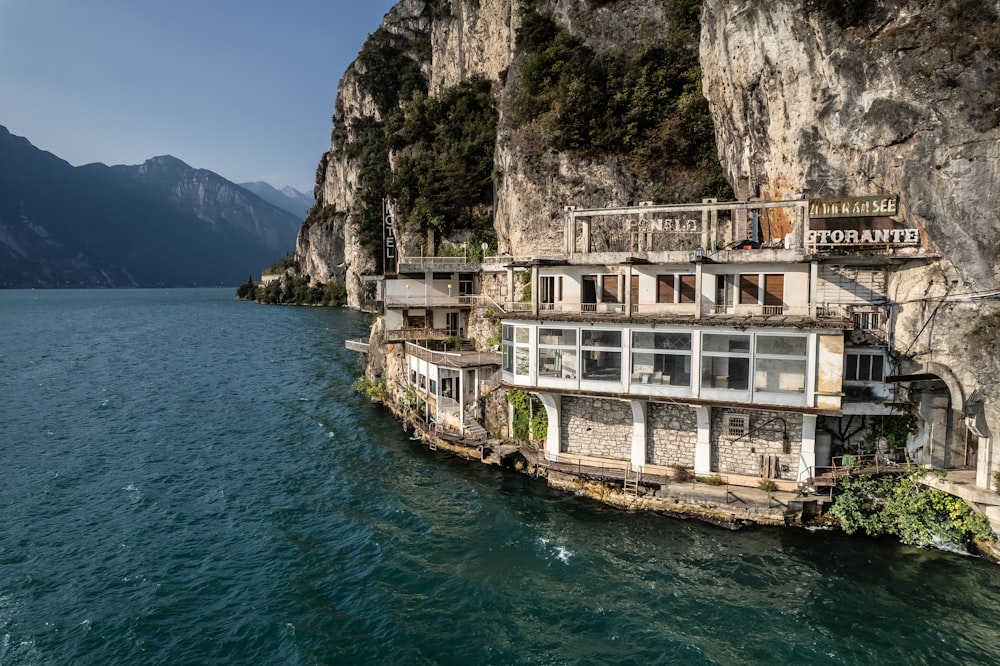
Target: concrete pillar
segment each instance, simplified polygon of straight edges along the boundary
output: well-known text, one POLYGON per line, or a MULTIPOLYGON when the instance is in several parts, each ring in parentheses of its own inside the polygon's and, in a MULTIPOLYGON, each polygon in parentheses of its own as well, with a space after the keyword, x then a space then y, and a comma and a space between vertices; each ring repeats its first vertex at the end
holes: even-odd
POLYGON ((976 486, 982 488, 996 490, 993 486, 992 481, 991 449, 992 443, 991 438, 980 436, 977 437, 979 442, 978 446, 976 470, 976 486))
POLYGON ((539 292, 539 274, 538 265, 531 265, 531 299, 532 315, 538 316, 540 295, 539 292))
POLYGON ((816 466, 816 431, 817 415, 803 414, 802 419, 802 435, 800 459, 797 479, 799 483, 805 483, 812 475, 813 468, 816 466))
POLYGON ((545 446, 545 458, 551 461, 558 461, 561 445, 561 395, 557 394, 539 393, 537 395, 545 408, 548 423, 545 446))
POLYGON ((707 475, 711 474, 711 406, 698 406, 695 408, 697 420, 697 438, 695 452, 694 470, 696 475, 707 475))
POLYGON ((817 316, 817 305, 818 273, 818 261, 813 261, 810 265, 809 294, 808 293, 809 315, 810 319, 815 320, 817 316))
POLYGON ((702 294, 703 284, 703 264, 700 260, 695 263, 695 275, 696 279, 695 288, 695 302, 696 308, 695 317, 696 321, 701 319, 704 299, 702 294))
POLYGON ((646 464, 647 456, 647 412, 648 402, 644 401, 633 400, 631 403, 633 422, 632 443, 630 460, 633 468, 640 468, 646 464))

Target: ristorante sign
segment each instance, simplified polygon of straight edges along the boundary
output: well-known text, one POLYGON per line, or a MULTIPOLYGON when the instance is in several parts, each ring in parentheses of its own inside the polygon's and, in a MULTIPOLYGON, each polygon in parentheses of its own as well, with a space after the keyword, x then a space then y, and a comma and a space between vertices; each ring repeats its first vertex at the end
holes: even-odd
POLYGON ((806 236, 806 245, 914 245, 920 243, 919 230, 914 228, 891 228, 889 229, 819 229, 809 230, 806 236))
POLYGON ((822 218, 865 217, 881 216, 892 217, 898 214, 898 195, 877 195, 873 196, 864 196, 809 200, 809 218, 822 218))

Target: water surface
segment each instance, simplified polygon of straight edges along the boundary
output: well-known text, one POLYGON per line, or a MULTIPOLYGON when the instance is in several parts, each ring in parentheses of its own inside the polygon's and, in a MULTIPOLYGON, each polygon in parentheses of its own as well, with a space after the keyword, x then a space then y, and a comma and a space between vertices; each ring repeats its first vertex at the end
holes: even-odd
POLYGON ((550 489, 530 478, 429 452, 410 440, 386 411, 351 392, 359 358, 342 343, 367 331, 367 316, 340 309, 271 307, 235 301, 231 290, 127 290, 123 291, 0 291, 0 516, 0 664, 607 664, 1000 664, 1000 568, 969 557, 822 532, 772 529, 732 532, 690 521, 622 512, 550 489))

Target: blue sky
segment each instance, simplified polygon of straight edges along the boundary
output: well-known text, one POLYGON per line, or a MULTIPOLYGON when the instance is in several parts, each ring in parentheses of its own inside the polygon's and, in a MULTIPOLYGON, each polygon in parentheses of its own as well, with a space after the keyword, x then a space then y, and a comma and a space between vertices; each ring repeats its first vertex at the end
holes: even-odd
POLYGON ((15 0, 0 0, 0 125, 72 163, 139 164, 152 156, 171 154, 194 167, 212 170, 233 182, 266 181, 278 188, 289 185, 311 196, 316 165, 329 142, 337 82, 370 33, 374 32, 396 0, 15 0))

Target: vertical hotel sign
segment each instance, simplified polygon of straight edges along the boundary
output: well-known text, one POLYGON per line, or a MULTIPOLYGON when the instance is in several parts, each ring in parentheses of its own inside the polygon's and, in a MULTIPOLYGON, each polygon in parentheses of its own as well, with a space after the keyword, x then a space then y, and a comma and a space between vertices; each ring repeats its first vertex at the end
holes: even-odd
POLYGON ((396 241, 394 233, 394 216, 392 206, 390 203, 383 201, 383 216, 384 222, 383 229, 384 251, 383 274, 390 272, 390 262, 395 265, 396 251, 396 241))

